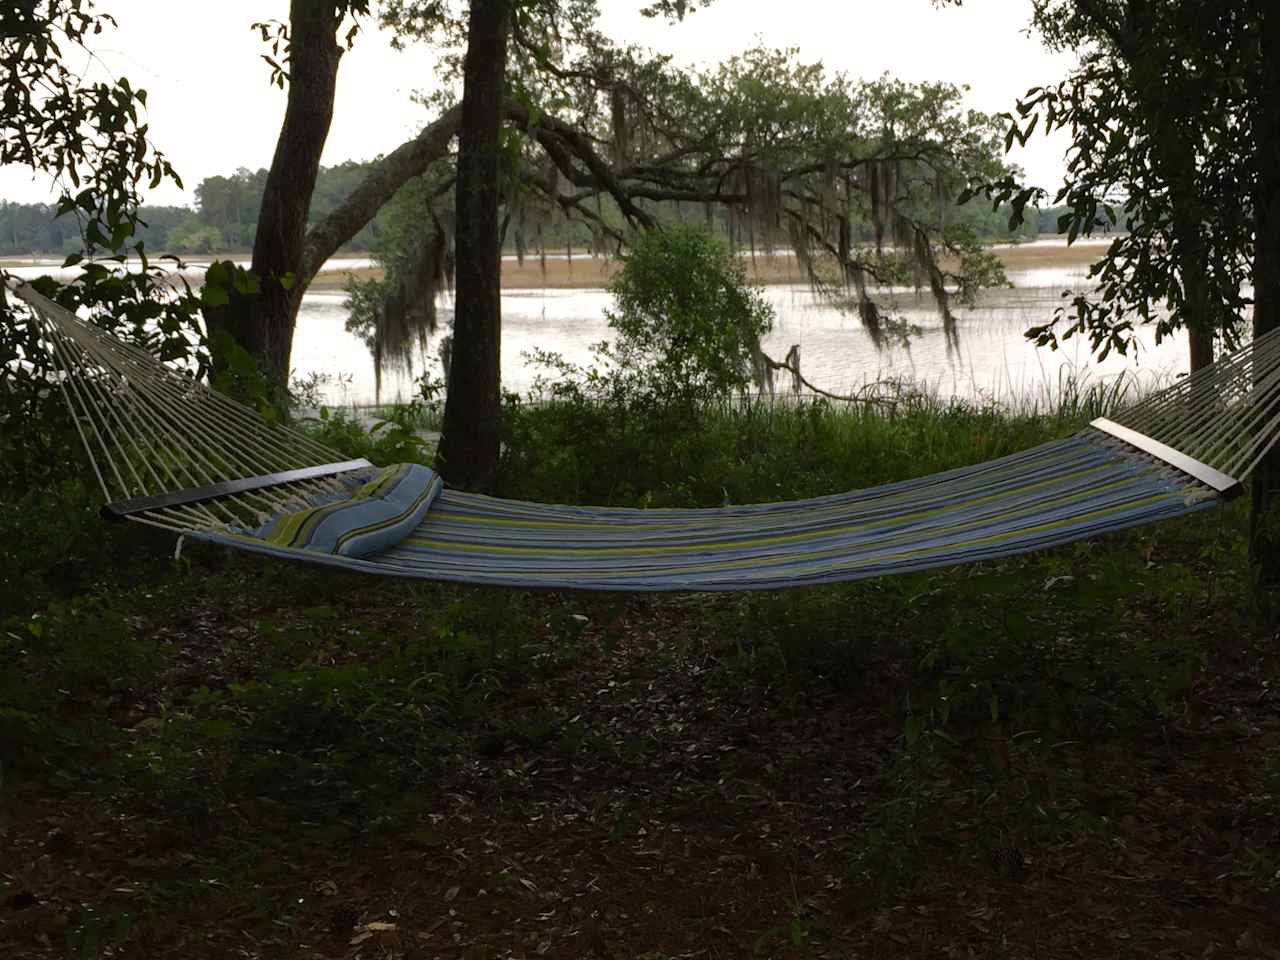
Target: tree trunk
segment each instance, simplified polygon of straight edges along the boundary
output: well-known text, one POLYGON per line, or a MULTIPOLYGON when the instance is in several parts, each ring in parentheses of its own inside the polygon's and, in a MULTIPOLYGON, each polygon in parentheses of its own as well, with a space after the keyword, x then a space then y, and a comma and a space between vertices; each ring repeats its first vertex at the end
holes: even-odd
POLYGON ((496 479, 500 447, 501 405, 500 391, 501 269, 499 241, 500 169, 500 139, 510 0, 471 0, 468 41, 464 64, 464 82, 456 194, 456 303, 451 362, 443 426, 437 462, 443 476, 454 485, 468 490, 492 490, 496 479))
POLYGON ((1183 288, 1183 321, 1188 331, 1189 353, 1189 372, 1194 373, 1213 363, 1216 326, 1215 317, 1221 312, 1214 310, 1209 298, 1209 286, 1207 274, 1207 254, 1200 236, 1200 222, 1187 215, 1189 211, 1198 210, 1199 202, 1188 196, 1181 201, 1174 199, 1175 236, 1179 237, 1178 268, 1183 288))
MULTIPOLYGON (((1255 238, 1253 273, 1254 299, 1253 330, 1255 337, 1280 328, 1280 113, 1275 106, 1280 100, 1280 13, 1267 2, 1260 4, 1261 49, 1259 53, 1259 91, 1253 102, 1259 105, 1254 118, 1256 193, 1254 202, 1255 238)), ((1251 477, 1250 553, 1262 609, 1273 616, 1280 611, 1280 510, 1275 506, 1280 489, 1280 448, 1275 448, 1262 459, 1251 477)))
POLYGON ((1215 335, 1222 309, 1215 310, 1210 298, 1208 250, 1201 230, 1207 214, 1201 199, 1194 144, 1185 134, 1174 106, 1161 97, 1149 96, 1146 102, 1154 120, 1154 143, 1160 175, 1169 194, 1173 235, 1177 245, 1173 256, 1182 289, 1181 319, 1188 332, 1190 372, 1194 373, 1212 363, 1215 335))
POLYGON ((229 306, 206 311, 206 320, 211 329, 222 327, 261 364, 265 374, 275 385, 287 386, 294 328, 303 289, 300 279, 309 209, 318 174, 319 163, 332 118, 337 72, 342 50, 335 37, 340 18, 336 3, 319 0, 291 0, 288 95, 285 116, 267 179, 254 243, 251 269, 261 283, 260 292, 252 297, 233 295, 229 306))
POLYGON ((1189 100, 1177 86, 1170 86, 1169 77, 1183 74, 1181 64, 1169 60, 1179 55, 1152 39, 1162 36, 1161 25, 1168 12, 1143 0, 1127 0, 1120 23, 1113 22, 1102 6, 1080 0, 1081 11, 1098 34, 1108 36, 1130 69, 1138 95, 1151 128, 1154 165, 1168 193, 1176 249, 1174 254, 1175 266, 1182 289, 1181 318, 1189 337, 1189 368, 1192 373, 1212 364, 1215 336, 1222 312, 1211 301, 1209 253, 1200 229, 1208 214, 1201 199, 1195 139, 1187 133, 1189 100))

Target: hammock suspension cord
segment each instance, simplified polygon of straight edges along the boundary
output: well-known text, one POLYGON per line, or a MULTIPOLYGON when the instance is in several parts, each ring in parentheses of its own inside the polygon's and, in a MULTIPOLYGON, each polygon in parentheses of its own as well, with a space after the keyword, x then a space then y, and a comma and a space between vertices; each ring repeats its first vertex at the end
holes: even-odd
MULTIPOLYGON (((14 292, 31 307, 43 339, 57 367, 57 382, 108 503, 156 496, 184 488, 211 487, 248 477, 276 474, 334 463, 335 453, 298 432, 270 422, 256 412, 199 383, 192 374, 161 363, 149 353, 87 322, 25 285, 14 292)), ((290 509, 344 489, 332 478, 314 478, 282 483, 193 503, 169 506, 135 515, 132 519, 180 532, 194 529, 226 527, 290 509)))

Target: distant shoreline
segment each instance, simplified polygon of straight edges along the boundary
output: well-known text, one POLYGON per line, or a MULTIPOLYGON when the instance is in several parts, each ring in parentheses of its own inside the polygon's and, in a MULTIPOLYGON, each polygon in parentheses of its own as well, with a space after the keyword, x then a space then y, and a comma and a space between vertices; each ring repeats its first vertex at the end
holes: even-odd
MULTIPOLYGON (((536 255, 530 255, 522 264, 510 259, 504 260, 502 271, 502 289, 507 290, 559 289, 589 289, 606 287, 619 268, 617 258, 586 259, 548 258, 544 266, 536 255)), ((990 247, 1004 265, 1007 272, 1037 268, 1086 268, 1099 258, 1106 243, 1083 241, 1071 246, 1019 244, 990 247)), ((807 279, 795 257, 788 255, 760 255, 746 258, 749 279, 763 285, 807 284, 807 279)), ((364 279, 380 279, 384 272, 380 267, 363 267, 349 270, 336 269, 323 272, 313 280, 308 289, 321 292, 342 290, 349 278, 364 279)))
MULTIPOLYGON (((552 255, 543 263, 537 255, 528 255, 522 264, 513 259, 504 259, 502 285, 504 290, 585 289, 606 287, 621 265, 616 258, 568 258, 552 255)), ((1100 257, 1109 239, 1080 241, 1071 246, 1052 243, 1026 243, 1014 245, 995 245, 990 248, 1002 261, 1007 271, 1044 268, 1085 269, 1100 257)), ((764 285, 804 284, 807 280, 795 257, 785 254, 760 255, 745 258, 749 279, 764 285)), ((384 272, 381 268, 366 266, 345 269, 339 265, 345 257, 337 257, 335 266, 318 274, 307 289, 318 292, 341 292, 349 278, 380 279, 384 272)), ((46 263, 56 270, 62 259, 37 255, 29 258, 12 257, 0 258, 0 268, 29 267, 46 263)), ((237 251, 193 258, 190 262, 195 266, 216 258, 248 258, 247 252, 237 251)), ((368 259, 352 255, 351 260, 368 259)))

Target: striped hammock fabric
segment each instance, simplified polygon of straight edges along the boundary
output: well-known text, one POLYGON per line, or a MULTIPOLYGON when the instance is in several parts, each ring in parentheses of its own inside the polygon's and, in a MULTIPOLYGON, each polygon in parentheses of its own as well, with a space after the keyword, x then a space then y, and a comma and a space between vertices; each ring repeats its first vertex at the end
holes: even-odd
POLYGON ((1203 510, 1241 491, 1241 481, 1280 438, 1280 331, 1266 335, 1110 419, 1098 419, 1078 435, 983 464, 869 489, 802 501, 702 510, 645 510, 549 505, 496 499, 448 490, 424 467, 398 467, 379 475, 367 460, 348 461, 306 436, 264 418, 24 286, 13 290, 28 305, 56 368, 56 383, 66 400, 112 515, 254 553, 381 575, 507 586, 639 591, 764 589, 851 580, 1012 555, 1203 510))
POLYGON ((489 585, 622 591, 736 591, 828 583, 1003 557, 1202 510, 1220 501, 1218 493, 1093 431, 980 465, 846 494, 801 501, 716 509, 670 510, 570 507, 505 500, 445 490, 416 529, 392 548, 358 558, 283 546, 252 536, 214 531, 194 532, 193 537, 251 552, 375 574, 489 585))

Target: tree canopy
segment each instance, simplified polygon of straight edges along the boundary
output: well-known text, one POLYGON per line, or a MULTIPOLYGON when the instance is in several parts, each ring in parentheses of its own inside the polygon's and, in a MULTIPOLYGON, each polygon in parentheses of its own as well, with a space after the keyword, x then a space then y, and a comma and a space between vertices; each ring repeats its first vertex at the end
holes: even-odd
MULTIPOLYGON (((971 178, 1003 175, 997 121, 962 107, 963 90, 946 84, 909 85, 886 76, 872 81, 853 80, 802 60, 797 51, 757 47, 713 69, 678 70, 668 58, 612 43, 594 30, 595 3, 523 6, 514 18, 509 62, 503 198, 505 237, 518 252, 546 251, 548 232, 570 222, 585 225, 594 251, 618 253, 637 231, 692 217, 723 228, 736 247, 793 251, 815 285, 854 307, 875 336, 882 336, 886 320, 872 293, 876 284, 914 283, 931 289, 949 331, 954 329, 949 288, 967 302, 980 287, 1002 279, 994 259, 981 251, 973 225, 951 211, 955 196, 971 178), (957 267, 942 269, 944 253, 957 267)), ((426 37, 441 47, 448 65, 464 35, 441 4, 389 3, 385 19, 407 39, 426 37)), ((448 174, 437 177, 437 209, 448 212, 448 174)), ((412 270, 413 250, 402 250, 388 260, 412 270)), ((446 90, 429 104, 447 112, 453 96, 446 90)))
MULTIPOLYGON (((1177 328, 1190 329, 1193 369, 1211 361, 1214 336, 1235 343, 1248 302, 1242 290, 1248 281, 1252 258, 1252 125, 1258 109, 1259 21, 1251 4, 1221 4, 1204 0, 1152 3, 1145 0, 1034 0, 1033 23, 1051 48, 1081 51, 1078 66, 1061 83, 1029 90, 1009 118, 1008 142, 1059 129, 1072 131, 1066 181, 1054 200, 1068 208, 1060 223, 1070 239, 1103 230, 1120 230, 1090 273, 1098 292, 1076 294, 1050 322, 1030 331, 1042 345, 1073 334, 1087 335, 1098 353, 1127 348, 1139 325, 1153 325, 1159 340, 1177 328)), ((1022 202, 1038 197, 1038 191, 1017 190, 1009 180, 993 195, 1022 202)))

